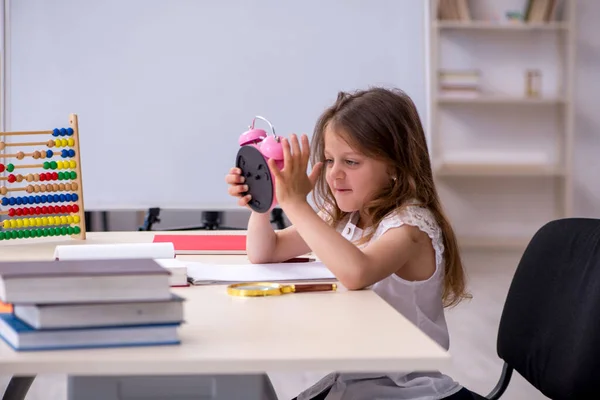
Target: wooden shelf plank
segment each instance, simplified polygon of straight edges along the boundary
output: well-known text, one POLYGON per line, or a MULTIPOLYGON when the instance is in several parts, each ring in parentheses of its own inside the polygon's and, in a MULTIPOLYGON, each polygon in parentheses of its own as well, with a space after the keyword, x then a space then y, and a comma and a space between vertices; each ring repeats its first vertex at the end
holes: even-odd
POLYGON ((541 30, 548 31, 567 31, 569 27, 568 23, 560 22, 534 23, 508 22, 504 22, 500 23, 491 21, 449 21, 444 20, 434 22, 433 26, 438 29, 449 30, 487 30, 510 31, 537 31, 541 30))
POLYGON ((445 177, 460 176, 527 176, 534 177, 538 176, 542 177, 547 176, 562 176, 564 173, 560 167, 553 166, 525 164, 495 164, 473 163, 447 163, 441 165, 436 170, 436 175, 445 177))
POLYGON ((470 104, 513 104, 517 105, 528 104, 538 105, 545 104, 563 104, 567 102, 564 98, 544 98, 546 97, 534 98, 522 97, 503 95, 484 95, 469 97, 454 96, 446 94, 439 94, 437 98, 438 103, 457 104, 465 103, 470 104))

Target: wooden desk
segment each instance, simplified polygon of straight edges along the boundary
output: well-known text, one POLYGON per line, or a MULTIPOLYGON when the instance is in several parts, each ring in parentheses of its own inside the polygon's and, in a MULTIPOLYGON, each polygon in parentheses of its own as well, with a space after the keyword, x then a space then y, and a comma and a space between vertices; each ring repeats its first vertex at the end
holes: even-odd
MULTIPOLYGON (((172 289, 186 299, 185 312, 186 323, 180 328, 181 345, 131 348, 28 352, 15 352, 4 343, 0 342, 0 374, 15 375, 33 375, 43 373, 62 373, 72 375, 102 375, 258 373, 269 371, 330 371, 435 370, 447 367, 451 356, 371 291, 341 291, 330 293, 308 293, 262 298, 237 298, 226 295, 224 285, 172 289)), ((41 241, 15 240, 0 242, 0 260, 30 260, 51 259, 56 245, 81 243, 71 239, 45 238, 41 241)), ((91 232, 85 243, 151 242, 154 232, 91 232)), ((186 256, 181 258, 212 260, 247 262, 246 256, 186 256)))

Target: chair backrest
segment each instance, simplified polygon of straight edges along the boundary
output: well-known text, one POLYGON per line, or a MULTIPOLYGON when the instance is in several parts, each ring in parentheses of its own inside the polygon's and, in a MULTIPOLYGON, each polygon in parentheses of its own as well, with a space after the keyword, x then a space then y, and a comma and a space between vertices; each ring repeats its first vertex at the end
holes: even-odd
POLYGON ((510 287, 502 315, 498 333, 497 350, 499 356, 546 396, 553 399, 575 399, 600 398, 600 220, 584 218, 565 218, 547 223, 534 236, 528 245, 520 261, 510 287))

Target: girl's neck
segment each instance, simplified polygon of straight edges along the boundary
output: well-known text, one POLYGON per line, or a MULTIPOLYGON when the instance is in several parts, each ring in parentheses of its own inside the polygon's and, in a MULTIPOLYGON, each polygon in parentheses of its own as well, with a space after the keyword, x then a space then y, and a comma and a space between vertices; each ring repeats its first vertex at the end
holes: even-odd
POLYGON ((369 225, 367 217, 362 215, 362 213, 360 211, 356 213, 355 221, 355 225, 356 227, 362 229, 360 230, 365 230, 365 228, 369 225))

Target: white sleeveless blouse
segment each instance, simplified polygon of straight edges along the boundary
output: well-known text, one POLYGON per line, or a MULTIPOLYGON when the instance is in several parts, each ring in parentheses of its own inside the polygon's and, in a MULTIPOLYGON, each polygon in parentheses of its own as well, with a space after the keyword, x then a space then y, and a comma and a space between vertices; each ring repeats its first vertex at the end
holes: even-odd
MULTIPOLYGON (((425 281, 407 281, 394 274, 374 284, 371 289, 395 309, 445 349, 449 349, 449 336, 442 301, 444 266, 444 248, 441 230, 432 214, 427 208, 411 205, 391 213, 381 222, 370 241, 375 241, 388 230, 407 224, 418 228, 430 237, 435 252, 436 268, 432 276, 425 281)), ((391 399, 430 400, 442 399, 459 391, 463 387, 449 377, 436 371, 426 372, 341 373, 331 373, 297 396, 297 400, 307 400, 327 389, 332 388, 325 400, 358 400, 391 399)), ((362 237, 363 231, 355 225, 359 214, 353 213, 338 225, 337 230, 348 240, 356 242, 362 237)), ((362 249, 369 243, 359 245, 362 249)), ((385 321, 381 322, 385 330, 385 321)))

